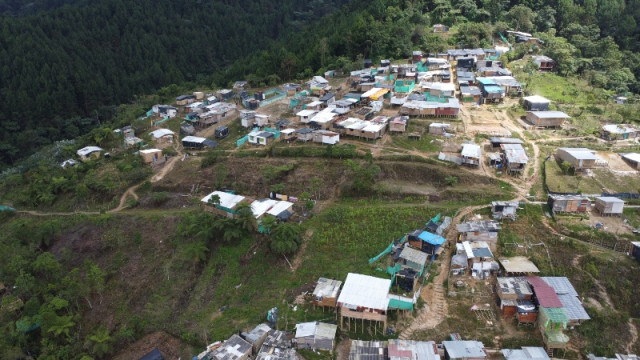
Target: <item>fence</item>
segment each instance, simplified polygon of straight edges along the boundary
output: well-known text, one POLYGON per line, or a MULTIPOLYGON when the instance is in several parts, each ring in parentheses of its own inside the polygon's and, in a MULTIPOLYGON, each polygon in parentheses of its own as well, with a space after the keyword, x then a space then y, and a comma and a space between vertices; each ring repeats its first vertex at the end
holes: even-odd
POLYGON ((283 91, 279 89, 271 89, 266 91, 265 90, 264 97, 265 95, 265 100, 261 101, 259 106, 262 107, 268 105, 272 103, 280 100, 286 97, 286 92, 283 91))
POLYGON ((236 146, 238 147, 242 145, 247 141, 248 141, 248 135, 245 135, 245 136, 241 138, 236 141, 236 146))
POLYGON ((270 132, 274 134, 274 138, 277 139, 279 138, 281 134, 280 130, 276 129, 269 128, 265 128, 264 131, 270 132))

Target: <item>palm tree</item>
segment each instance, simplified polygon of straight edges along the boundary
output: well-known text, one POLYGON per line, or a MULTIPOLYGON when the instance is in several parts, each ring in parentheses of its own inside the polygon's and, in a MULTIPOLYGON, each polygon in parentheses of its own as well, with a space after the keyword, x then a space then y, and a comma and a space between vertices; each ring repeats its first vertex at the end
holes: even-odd
POLYGON ((93 344, 92 349, 93 353, 100 358, 112 352, 112 345, 111 347, 112 338, 109 333, 109 330, 101 326, 94 334, 88 337, 88 343, 93 344))
POLYGON ((274 227, 271 236, 271 250, 278 254, 286 255, 295 253, 298 249, 301 242, 301 230, 299 225, 290 223, 280 223, 274 227))
POLYGON ((256 220, 253 214, 250 204, 246 203, 242 203, 238 205, 236 212, 237 216, 237 221, 241 229, 248 233, 256 230, 257 228, 256 220))
POLYGON ((203 241, 197 241, 187 245, 184 249, 183 252, 186 258, 193 260, 196 265, 198 262, 206 260, 206 253, 210 251, 203 241))

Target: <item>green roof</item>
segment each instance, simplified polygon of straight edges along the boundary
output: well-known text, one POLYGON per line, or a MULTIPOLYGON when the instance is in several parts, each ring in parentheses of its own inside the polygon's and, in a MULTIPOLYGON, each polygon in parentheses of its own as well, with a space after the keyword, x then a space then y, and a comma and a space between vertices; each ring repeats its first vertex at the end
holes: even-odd
POLYGON ((542 319, 544 323, 545 328, 555 327, 557 330, 558 326, 556 325, 562 325, 562 328, 566 328, 569 318, 564 308, 549 308, 541 306, 542 319))

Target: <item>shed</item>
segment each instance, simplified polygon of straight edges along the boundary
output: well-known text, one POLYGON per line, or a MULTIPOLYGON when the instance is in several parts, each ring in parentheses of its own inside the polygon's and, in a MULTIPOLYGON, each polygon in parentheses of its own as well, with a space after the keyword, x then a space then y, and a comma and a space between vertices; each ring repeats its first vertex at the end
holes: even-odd
POLYGON ((296 135, 297 139, 304 142, 313 140, 313 129, 309 128, 302 128, 296 130, 296 135))
POLYGON ((436 24, 434 25, 433 26, 433 32, 436 33, 443 33, 448 32, 449 28, 449 27, 442 24, 436 24))
POLYGON ((317 282, 317 284, 313 292, 313 301, 314 305, 321 306, 332 307, 336 307, 337 300, 340 289, 342 282, 337 280, 328 279, 326 278, 320 277, 317 282))
POLYGON ((196 96, 194 95, 182 95, 175 98, 177 106, 178 105, 186 105, 191 103, 192 102, 196 99, 196 96))
POLYGON ((505 274, 509 276, 513 276, 530 274, 539 273, 540 271, 535 264, 523 256, 516 256, 509 258, 504 258, 499 260, 500 264, 501 264, 505 274))
POLYGON ((589 208, 590 210, 591 202, 587 197, 578 195, 558 195, 550 194, 547 203, 553 214, 554 213, 585 213, 589 208))
POLYGON ((409 247, 402 248, 397 261, 401 266, 403 268, 409 268, 415 270, 418 274, 418 276, 421 276, 423 272, 428 259, 428 255, 425 252, 409 247))
POLYGON ((281 133, 281 140, 288 142, 289 142, 293 141, 297 139, 296 134, 296 130, 292 128, 288 128, 281 130, 280 135, 281 133))
POLYGON ((80 149, 76 152, 82 161, 87 161, 87 160, 99 158, 101 153, 101 152, 105 151, 101 148, 96 146, 87 146, 85 147, 80 149))
POLYGON ((480 164, 482 153, 480 146, 475 144, 463 144, 462 147, 461 156, 462 160, 462 164, 465 164, 475 166, 479 166, 480 164))
POLYGON ((599 159, 596 154, 596 151, 585 148, 558 148, 556 152, 556 157, 560 160, 569 162, 573 168, 577 171, 581 171, 585 169, 594 168, 596 165, 596 163, 599 159))
POLYGON ((524 143, 521 139, 517 138, 496 137, 490 137, 489 140, 494 148, 500 147, 503 144, 518 144, 522 145, 524 143))
POLYGON ((439 123, 435 122, 437 123, 431 123, 429 126, 429 134, 438 135, 444 135, 448 132, 446 130, 450 128, 451 125, 446 123, 439 123))
POLYGON ((387 360, 387 341, 374 341, 352 340, 349 355, 349 360, 387 360))
POLYGON ((510 172, 522 173, 524 170, 528 161, 528 158, 524 149, 521 144, 501 144, 500 146, 504 156, 506 170, 510 172))
POLYGON ((640 170, 640 153, 620 153, 620 156, 629 164, 634 168, 640 170))
POLYGON ((550 359, 546 351, 543 347, 524 347, 524 346, 520 349, 501 349, 502 353, 506 360, 550 360, 550 359))
POLYGON ((523 107, 528 111, 548 111, 549 107, 551 101, 541 96, 537 95, 529 96, 523 98, 523 107))
POLYGON ((561 127, 565 120, 571 117, 565 113, 561 111, 528 111, 526 116, 526 120, 531 124, 535 126, 542 127, 561 127))
POLYGON ((162 150, 156 149, 143 149, 145 150, 140 150, 139 153, 142 159, 145 164, 151 164, 155 165, 164 163, 165 162, 165 158, 162 154, 162 150))
POLYGON ((482 96, 480 88, 476 86, 470 85, 465 86, 461 84, 460 87, 460 98, 463 102, 479 104, 482 96))
POLYGON ((408 125, 408 121, 409 117, 407 116, 394 116, 389 122, 389 131, 391 132, 395 132, 402 133, 406 131, 408 125))
POLYGON ((515 220, 516 216, 516 211, 518 208, 518 202, 498 201, 493 201, 491 211, 492 211, 492 215, 494 219, 498 220, 506 218, 513 220, 515 220))
POLYGON ((459 340, 457 341, 443 341, 442 344, 444 348, 445 356, 445 360, 482 360, 487 358, 487 355, 484 349, 484 345, 482 342, 473 340, 459 340))
POLYGON ((618 198, 614 197, 595 197, 595 209, 601 214, 607 216, 617 216, 622 215, 624 206, 624 201, 618 198))
POLYGON ((334 145, 338 143, 340 139, 340 134, 332 131, 324 130, 318 130, 313 133, 313 142, 324 144, 334 145))
POLYGON ((259 145, 268 145, 274 141, 275 137, 274 133, 266 131, 256 130, 258 131, 252 131, 252 132, 248 134, 248 142, 252 144, 259 145))
POLYGON ((532 58, 533 62, 537 65, 539 70, 548 71, 553 70, 553 69, 555 65, 555 61, 549 57, 544 55, 540 55, 538 56, 532 56, 532 58))
MULTIPOLYGON (((338 306, 340 309, 340 325, 343 326, 345 317, 349 319, 349 328, 350 326, 350 319, 375 321, 383 323, 383 331, 386 330, 386 326, 389 289, 391 285, 391 280, 353 273, 349 273, 343 287, 338 299, 338 306)), ((357 328, 357 320, 355 324, 357 328)))
POLYGON ((411 340, 391 339, 388 344, 388 356, 389 360, 440 360, 440 356, 438 352, 437 346, 434 341, 417 341, 411 340))
POLYGON ((532 324, 536 322, 538 317, 538 310, 533 302, 529 300, 516 300, 516 319, 520 325, 521 323, 528 324, 532 324))
POLYGON ((175 133, 172 131, 168 129, 158 129, 151 132, 150 131, 150 135, 153 137, 157 144, 172 144, 175 133))
POLYGON ((317 112, 318 111, 312 110, 302 110, 295 114, 301 119, 299 120, 303 123, 308 123, 311 119, 317 112))
POLYGON ((182 139, 182 146, 186 148, 195 149, 212 148, 217 146, 217 142, 201 137, 191 136, 187 136, 182 139))
POLYGON ((331 351, 333 350, 335 344, 335 340, 337 329, 337 325, 318 322, 309 322, 305 323, 296 324, 295 340, 298 348, 318 350, 331 351))
POLYGON ((435 255, 438 249, 446 240, 442 236, 428 232, 429 231, 416 230, 408 235, 408 242, 410 246, 423 252, 429 255, 435 255))
POLYGON ((248 342, 243 339, 238 335, 234 334, 227 340, 218 348, 210 353, 213 360, 247 360, 252 353, 252 345, 248 342))
POLYGON ((496 291, 498 295, 501 300, 531 300, 533 294, 532 289, 530 285, 524 277, 497 277, 496 291))

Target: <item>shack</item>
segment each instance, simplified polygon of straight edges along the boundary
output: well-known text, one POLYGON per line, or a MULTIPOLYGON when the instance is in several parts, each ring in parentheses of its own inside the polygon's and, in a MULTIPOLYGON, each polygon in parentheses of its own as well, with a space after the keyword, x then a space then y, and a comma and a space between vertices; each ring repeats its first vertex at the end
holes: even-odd
POLYGON ((631 247, 630 254, 638 261, 640 261, 640 242, 636 241, 637 242, 631 242, 631 247))
POLYGON ((313 142, 324 144, 334 145, 338 143, 340 139, 340 134, 332 131, 324 130, 316 130, 313 134, 313 142))
POLYGON ((195 149, 213 148, 217 146, 217 142, 201 137, 191 136, 187 136, 182 139, 182 144, 184 148, 195 149))
POLYGON ((241 336, 243 339, 251 344, 253 349, 253 353, 257 354, 271 329, 267 324, 263 323, 258 325, 248 333, 246 332, 241 332, 241 336))
POLYGON ((524 143, 521 139, 515 138, 496 137, 492 137, 488 139, 491 143, 492 147, 497 148, 498 148, 503 144, 518 144, 522 145, 524 143))
POLYGON ((407 116, 394 116, 389 122, 389 131, 392 132, 404 133, 406 130, 408 125, 408 121, 409 117, 407 116))
POLYGON ((640 170, 640 153, 620 153, 619 155, 631 166, 636 169, 640 170))
POLYGON ((533 294, 531 287, 524 277, 497 277, 496 291, 500 302, 500 311, 503 316, 514 316, 517 314, 518 300, 524 300, 531 301, 533 294))
POLYGON ((268 145, 275 141, 275 136, 273 132, 263 131, 259 130, 255 130, 248 134, 248 142, 255 145, 268 145))
POLYGON ((501 349, 502 353, 506 360, 550 360, 550 359, 545 349, 541 347, 528 347, 524 346, 520 349, 501 349))
POLYGON ((341 281, 324 278, 320 277, 317 282, 317 284, 313 292, 313 304, 317 306, 335 308, 342 283, 341 281))
POLYGON ((549 108, 550 100, 538 95, 534 95, 532 96, 528 96, 523 98, 523 107, 528 111, 547 111, 549 108))
POLYGON ((479 166, 480 164, 482 152, 480 146, 475 144, 463 144, 462 147, 461 156, 462 164, 465 164, 475 166, 479 166))
POLYGON ((150 133, 157 145, 169 145, 173 143, 174 136, 175 134, 174 132, 168 129, 158 129, 151 132, 150 133))
POLYGON ((99 158, 101 154, 104 150, 102 148, 95 146, 87 146, 85 147, 80 149, 76 152, 82 161, 86 161, 99 158))
POLYGON ((595 208, 601 215, 606 216, 618 216, 622 215, 624 206, 624 201, 618 198, 614 197, 606 197, 595 197, 595 208))
POLYGON ((590 210, 591 202, 587 197, 578 195, 558 195, 550 194, 547 203, 553 214, 554 213, 586 213, 589 208, 590 210))
POLYGON ((561 127, 565 120, 571 117, 565 113, 561 111, 528 111, 526 117, 527 122, 535 126, 540 127, 561 127))
MULTIPOLYGON (((351 330, 352 318, 353 320, 354 330, 357 331, 357 320, 361 320, 363 325, 361 327, 364 332, 364 319, 375 323, 382 322, 382 333, 386 332, 389 289, 391 285, 391 280, 353 273, 349 273, 345 281, 344 285, 337 302, 340 309, 340 326, 344 327, 344 319, 347 318, 348 322, 348 329, 351 330)), ((377 326, 376 324, 373 331, 377 331, 377 326)))
POLYGON ((518 208, 518 202, 498 201, 493 201, 491 204, 492 217, 497 220, 506 219, 516 220, 516 211, 518 208))
POLYGON ((482 97, 482 93, 479 87, 471 85, 465 86, 464 87, 461 83, 460 88, 460 98, 463 102, 479 104, 482 97))
POLYGON ((555 155, 559 160, 569 162, 576 172, 578 172, 595 167, 596 163, 599 159, 596 155, 596 151, 585 148, 558 148, 555 155))
POLYGON ((487 358, 483 342, 472 340, 458 340, 456 341, 443 341, 442 344, 444 348, 444 356, 445 360, 483 360, 487 358))
POLYGON ((165 158, 162 154, 162 150, 156 149, 143 149, 145 150, 140 150, 139 153, 144 163, 147 164, 157 165, 162 164, 165 162, 165 158))
POLYGON ((544 55, 540 55, 538 56, 532 56, 532 58, 533 62, 537 65, 538 69, 538 70, 545 71, 552 71, 555 66, 555 61, 549 57, 544 55))
POLYGON ((431 123, 429 126, 429 134, 438 135, 444 135, 448 134, 446 130, 450 128, 451 125, 446 123, 431 123))
POLYGON ((500 146, 503 153, 504 159, 504 164, 507 171, 511 173, 523 173, 525 168, 528 161, 528 158, 524 149, 521 144, 501 144, 500 146))
POLYGON ((302 349, 333 351, 337 329, 337 325, 313 321, 315 322, 300 323, 296 325, 295 341, 297 348, 302 349))
POLYGON ((423 273, 424 269, 428 259, 428 255, 425 252, 406 246, 403 248, 398 250, 396 263, 400 265, 402 269, 406 268, 414 270, 420 277, 423 273))
POLYGON ((305 142, 313 140, 313 129, 309 128, 303 128, 295 130, 295 135, 300 142, 301 141, 305 142))
POLYGON ((634 139, 640 136, 640 129, 634 125, 626 124, 606 124, 608 125, 603 125, 600 134, 603 139, 612 141, 615 140, 623 140, 634 139))
POLYGON ((446 240, 442 237, 436 234, 431 233, 427 231, 420 230, 416 230, 409 234, 408 235, 408 242, 410 246, 423 252, 429 255, 435 255, 438 249, 446 240))

